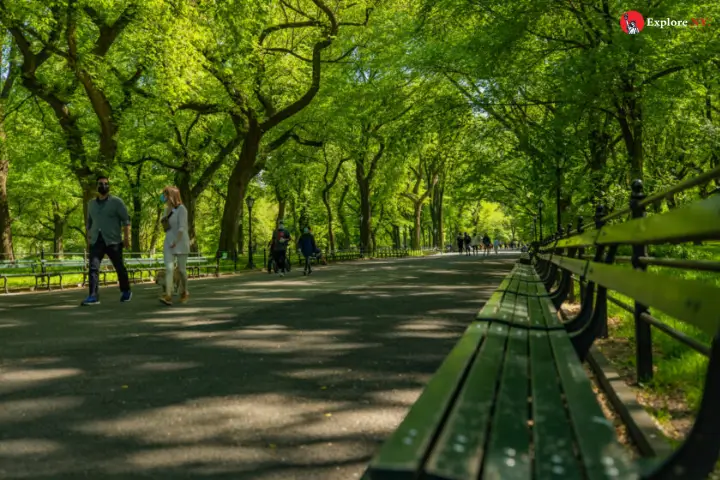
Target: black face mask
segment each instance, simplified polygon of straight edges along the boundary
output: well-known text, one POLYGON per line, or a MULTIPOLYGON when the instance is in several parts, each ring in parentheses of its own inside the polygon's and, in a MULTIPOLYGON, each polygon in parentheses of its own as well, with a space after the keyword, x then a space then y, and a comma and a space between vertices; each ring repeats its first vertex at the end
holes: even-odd
POLYGON ((105 195, 109 192, 110 188, 108 184, 98 184, 97 190, 101 195, 105 195))

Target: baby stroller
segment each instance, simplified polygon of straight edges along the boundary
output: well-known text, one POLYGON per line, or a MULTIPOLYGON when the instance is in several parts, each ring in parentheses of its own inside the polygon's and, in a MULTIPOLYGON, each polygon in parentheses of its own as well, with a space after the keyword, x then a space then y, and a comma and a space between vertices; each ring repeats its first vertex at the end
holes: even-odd
MULTIPOLYGON (((278 269, 273 256, 271 254, 269 257, 267 266, 268 274, 277 273, 278 269)), ((291 261, 286 253, 285 260, 285 269, 288 274, 291 270, 291 261)))

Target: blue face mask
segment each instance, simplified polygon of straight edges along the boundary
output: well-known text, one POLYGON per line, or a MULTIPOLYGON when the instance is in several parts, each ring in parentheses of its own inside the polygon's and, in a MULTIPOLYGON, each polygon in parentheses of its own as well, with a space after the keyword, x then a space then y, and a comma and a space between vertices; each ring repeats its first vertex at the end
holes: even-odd
POLYGON ((166 198, 164 194, 165 193, 161 194, 160 199, 162 203, 165 203, 166 202, 166 198))

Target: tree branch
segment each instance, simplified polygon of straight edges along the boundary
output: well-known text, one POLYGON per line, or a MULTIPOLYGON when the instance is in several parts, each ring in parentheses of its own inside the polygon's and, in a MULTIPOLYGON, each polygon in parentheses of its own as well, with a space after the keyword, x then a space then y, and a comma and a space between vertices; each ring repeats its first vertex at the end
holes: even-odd
POLYGON ((331 26, 324 39, 316 43, 313 48, 312 67, 312 77, 311 84, 306 92, 301 98, 284 108, 261 124, 261 129, 266 132, 283 121, 298 113, 308 105, 319 91, 321 72, 321 57, 322 51, 329 47, 333 42, 338 33, 338 24, 334 14, 321 0, 312 0, 314 4, 323 11, 330 21, 331 26))

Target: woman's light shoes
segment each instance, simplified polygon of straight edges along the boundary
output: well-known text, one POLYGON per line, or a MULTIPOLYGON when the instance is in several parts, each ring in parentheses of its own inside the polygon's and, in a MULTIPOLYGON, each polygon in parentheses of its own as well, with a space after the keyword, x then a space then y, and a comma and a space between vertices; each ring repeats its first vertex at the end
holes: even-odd
MULTIPOLYGON (((160 301, 166 305, 170 306, 173 304, 171 296, 164 295, 159 298, 160 301)), ((189 293, 185 292, 184 293, 180 295, 180 297, 179 301, 183 304, 187 302, 189 297, 189 293)))

